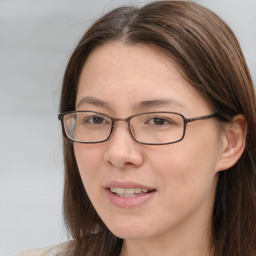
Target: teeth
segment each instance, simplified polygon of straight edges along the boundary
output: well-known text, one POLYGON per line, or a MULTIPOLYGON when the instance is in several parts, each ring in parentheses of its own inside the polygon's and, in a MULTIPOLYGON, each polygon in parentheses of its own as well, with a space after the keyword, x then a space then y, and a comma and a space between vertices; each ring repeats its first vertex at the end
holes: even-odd
POLYGON ((124 194, 125 194, 124 189, 122 188, 116 188, 116 193, 121 195, 124 194))
POLYGON ((110 188, 110 189, 113 193, 117 193, 117 188, 110 188))
POLYGON ((134 193, 141 193, 141 189, 137 188, 134 188, 134 193))
POLYGON ((149 192, 148 191, 147 189, 133 188, 123 189, 125 188, 110 188, 110 189, 112 192, 117 194, 121 196, 123 195, 128 197, 129 196, 136 194, 145 193, 149 192))
POLYGON ((128 188, 130 189, 124 189, 124 194, 131 195, 135 193, 134 189, 132 188, 128 188))

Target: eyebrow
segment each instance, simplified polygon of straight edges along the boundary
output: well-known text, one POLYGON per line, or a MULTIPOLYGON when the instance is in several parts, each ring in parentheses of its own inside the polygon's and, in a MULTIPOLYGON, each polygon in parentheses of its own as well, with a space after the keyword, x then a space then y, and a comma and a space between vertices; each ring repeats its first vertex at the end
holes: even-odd
POLYGON ((168 106, 181 107, 185 108, 185 105, 179 102, 174 99, 168 98, 164 99, 155 99, 143 101, 135 105, 134 108, 145 109, 145 108, 160 107, 168 106))
POLYGON ((96 106, 105 108, 110 109, 110 107, 108 103, 104 101, 103 101, 91 96, 85 96, 87 97, 83 97, 78 103, 76 107, 77 108, 83 104, 89 104, 94 105, 96 106))
MULTIPOLYGON (((142 101, 133 105, 132 108, 135 109, 144 109, 156 107, 166 107, 164 106, 180 107, 185 108, 185 105, 179 102, 174 99, 168 98, 164 99, 155 99, 142 101)), ((83 104, 90 104, 95 106, 104 108, 109 109, 111 109, 109 103, 91 96, 85 96, 87 97, 83 97, 78 103, 76 107, 77 108, 81 106, 83 104)))

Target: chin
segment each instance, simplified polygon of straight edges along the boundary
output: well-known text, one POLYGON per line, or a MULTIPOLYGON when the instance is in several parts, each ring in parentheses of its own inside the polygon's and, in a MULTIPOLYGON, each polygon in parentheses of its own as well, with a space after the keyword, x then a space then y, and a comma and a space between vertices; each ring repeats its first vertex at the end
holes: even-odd
POLYGON ((131 224, 127 223, 128 224, 124 225, 125 224, 117 226, 109 225, 108 227, 111 232, 116 236, 122 239, 141 239, 149 237, 152 230, 148 228, 151 226, 146 227, 142 226, 139 226, 135 224, 131 224))
POLYGON ((112 232, 115 236, 124 240, 133 240, 144 239, 148 237, 149 237, 149 235, 144 233, 145 232, 141 232, 131 231, 132 232, 121 230, 123 231, 117 232, 119 231, 115 232, 112 232))

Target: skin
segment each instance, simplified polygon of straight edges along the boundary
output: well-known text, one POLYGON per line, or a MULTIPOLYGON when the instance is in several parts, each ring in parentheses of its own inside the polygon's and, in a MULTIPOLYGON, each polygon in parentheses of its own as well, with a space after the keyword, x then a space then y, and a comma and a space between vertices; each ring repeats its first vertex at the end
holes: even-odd
MULTIPOLYGON (((75 156, 84 186, 91 201, 99 215, 110 230, 117 236, 124 239, 121 255, 159 255, 186 256, 210 255, 209 246, 211 227, 211 217, 219 171, 225 169, 230 163, 226 161, 223 156, 228 144, 227 136, 220 132, 220 125, 216 118, 189 123, 183 141, 173 144, 157 146, 139 144, 133 139, 125 122, 117 122, 112 136, 107 142, 96 144, 86 144, 74 143, 75 156), (104 189, 109 181, 134 182, 157 189, 153 197, 144 204, 138 207, 125 209, 114 206, 109 200, 104 189)), ((161 55, 153 49, 143 45, 136 45, 128 46, 118 42, 112 42, 95 49, 88 58, 82 70, 78 86, 77 101, 77 110, 91 110, 121 118, 140 113, 152 111, 171 111, 180 113, 189 118, 213 113, 206 101, 201 97, 197 91, 182 78, 175 63, 161 55), (145 108, 139 105, 142 101, 168 98, 174 101, 164 104, 157 104, 149 105, 145 108), (83 97, 93 97, 98 100, 86 102, 83 97)))

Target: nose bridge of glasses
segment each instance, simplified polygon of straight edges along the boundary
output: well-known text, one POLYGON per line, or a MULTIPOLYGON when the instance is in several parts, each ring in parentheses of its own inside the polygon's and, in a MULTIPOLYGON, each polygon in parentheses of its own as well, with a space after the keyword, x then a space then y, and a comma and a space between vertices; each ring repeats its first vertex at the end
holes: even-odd
POLYGON ((133 138, 134 137, 133 132, 133 128, 130 123, 130 121, 131 117, 126 117, 128 118, 113 118, 112 121, 112 128, 111 133, 117 128, 116 126, 116 122, 119 123, 123 123, 125 128, 126 124, 127 124, 128 132, 129 130, 130 136, 131 134, 133 138))
POLYGON ((123 122, 127 123, 128 126, 130 126, 130 119, 132 118, 128 117, 126 118, 114 118, 112 119, 113 125, 114 126, 116 122, 123 122))
POLYGON ((126 125, 126 123, 128 127, 127 127, 131 133, 131 129, 132 129, 130 125, 130 117, 127 118, 113 118, 112 121, 112 133, 113 131, 113 130, 117 128, 116 122, 117 123, 123 124, 121 123, 123 123, 124 128, 126 125))

